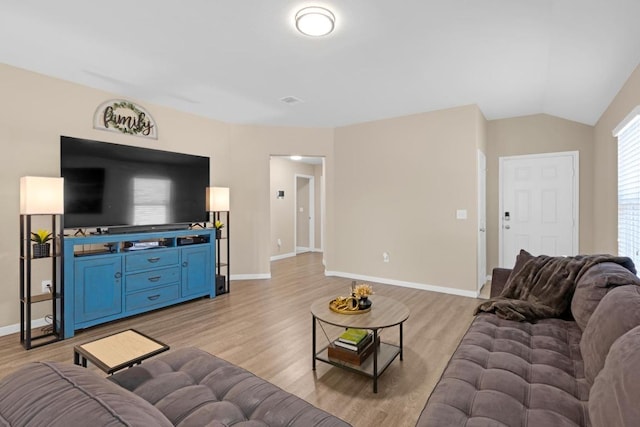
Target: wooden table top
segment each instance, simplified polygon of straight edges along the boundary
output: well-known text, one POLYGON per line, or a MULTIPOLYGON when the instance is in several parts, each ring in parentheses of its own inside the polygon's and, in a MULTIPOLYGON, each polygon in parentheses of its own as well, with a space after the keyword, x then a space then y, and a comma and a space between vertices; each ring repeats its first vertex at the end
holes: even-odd
POLYGON ((372 303, 371 310, 361 314, 342 314, 332 311, 329 307, 329 303, 335 297, 327 297, 314 301, 311 306, 311 312, 314 317, 322 321, 336 326, 366 329, 379 329, 397 325, 403 323, 409 316, 410 312, 406 305, 391 298, 377 295, 373 295, 369 297, 372 303))

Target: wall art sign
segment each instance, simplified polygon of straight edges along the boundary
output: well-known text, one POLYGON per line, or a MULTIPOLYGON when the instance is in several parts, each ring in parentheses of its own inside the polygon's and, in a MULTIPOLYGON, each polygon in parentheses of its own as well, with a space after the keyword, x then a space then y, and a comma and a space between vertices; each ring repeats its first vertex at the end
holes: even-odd
POLYGON ((104 130, 154 139, 157 139, 157 126, 153 118, 144 108, 129 101, 120 99, 114 99, 102 103, 96 110, 94 116, 94 128, 104 130))

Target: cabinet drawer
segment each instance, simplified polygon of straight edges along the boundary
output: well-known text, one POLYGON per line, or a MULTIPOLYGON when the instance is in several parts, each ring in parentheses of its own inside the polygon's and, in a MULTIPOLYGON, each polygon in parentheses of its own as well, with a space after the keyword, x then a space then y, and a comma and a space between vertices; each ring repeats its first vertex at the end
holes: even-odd
POLYGON ((167 286, 159 288, 150 289, 146 291, 130 294, 126 296, 126 301, 125 305, 127 311, 130 311, 142 308, 150 307, 174 300, 179 299, 179 285, 178 284, 171 286, 167 286))
POLYGON ((180 267, 170 267, 168 268, 164 268, 127 275, 125 288, 127 293, 138 291, 154 287, 162 286, 178 282, 180 281, 180 267))
POLYGON ((179 252, 176 250, 149 250, 145 252, 137 254, 128 254, 125 258, 125 268, 127 272, 172 265, 178 264, 179 260, 179 252))

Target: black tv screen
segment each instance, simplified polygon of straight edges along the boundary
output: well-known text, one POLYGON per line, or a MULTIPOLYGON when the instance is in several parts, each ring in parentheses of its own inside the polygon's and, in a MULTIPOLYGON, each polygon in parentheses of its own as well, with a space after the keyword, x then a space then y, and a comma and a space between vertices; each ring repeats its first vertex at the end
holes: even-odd
POLYGON ((209 182, 209 158, 206 157, 61 136, 60 154, 61 164, 61 175, 64 179, 65 228, 82 228, 182 224, 187 224, 207 221, 205 195, 209 182))

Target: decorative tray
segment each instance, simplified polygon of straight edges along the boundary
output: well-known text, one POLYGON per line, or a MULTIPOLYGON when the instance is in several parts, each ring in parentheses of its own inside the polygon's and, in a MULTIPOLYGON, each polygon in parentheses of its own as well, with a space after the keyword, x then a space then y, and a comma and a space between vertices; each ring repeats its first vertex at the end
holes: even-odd
POLYGON ((352 315, 357 314, 362 314, 370 311, 371 307, 364 309, 359 309, 359 305, 358 300, 354 297, 338 297, 330 301, 329 308, 333 311, 342 314, 352 315))

